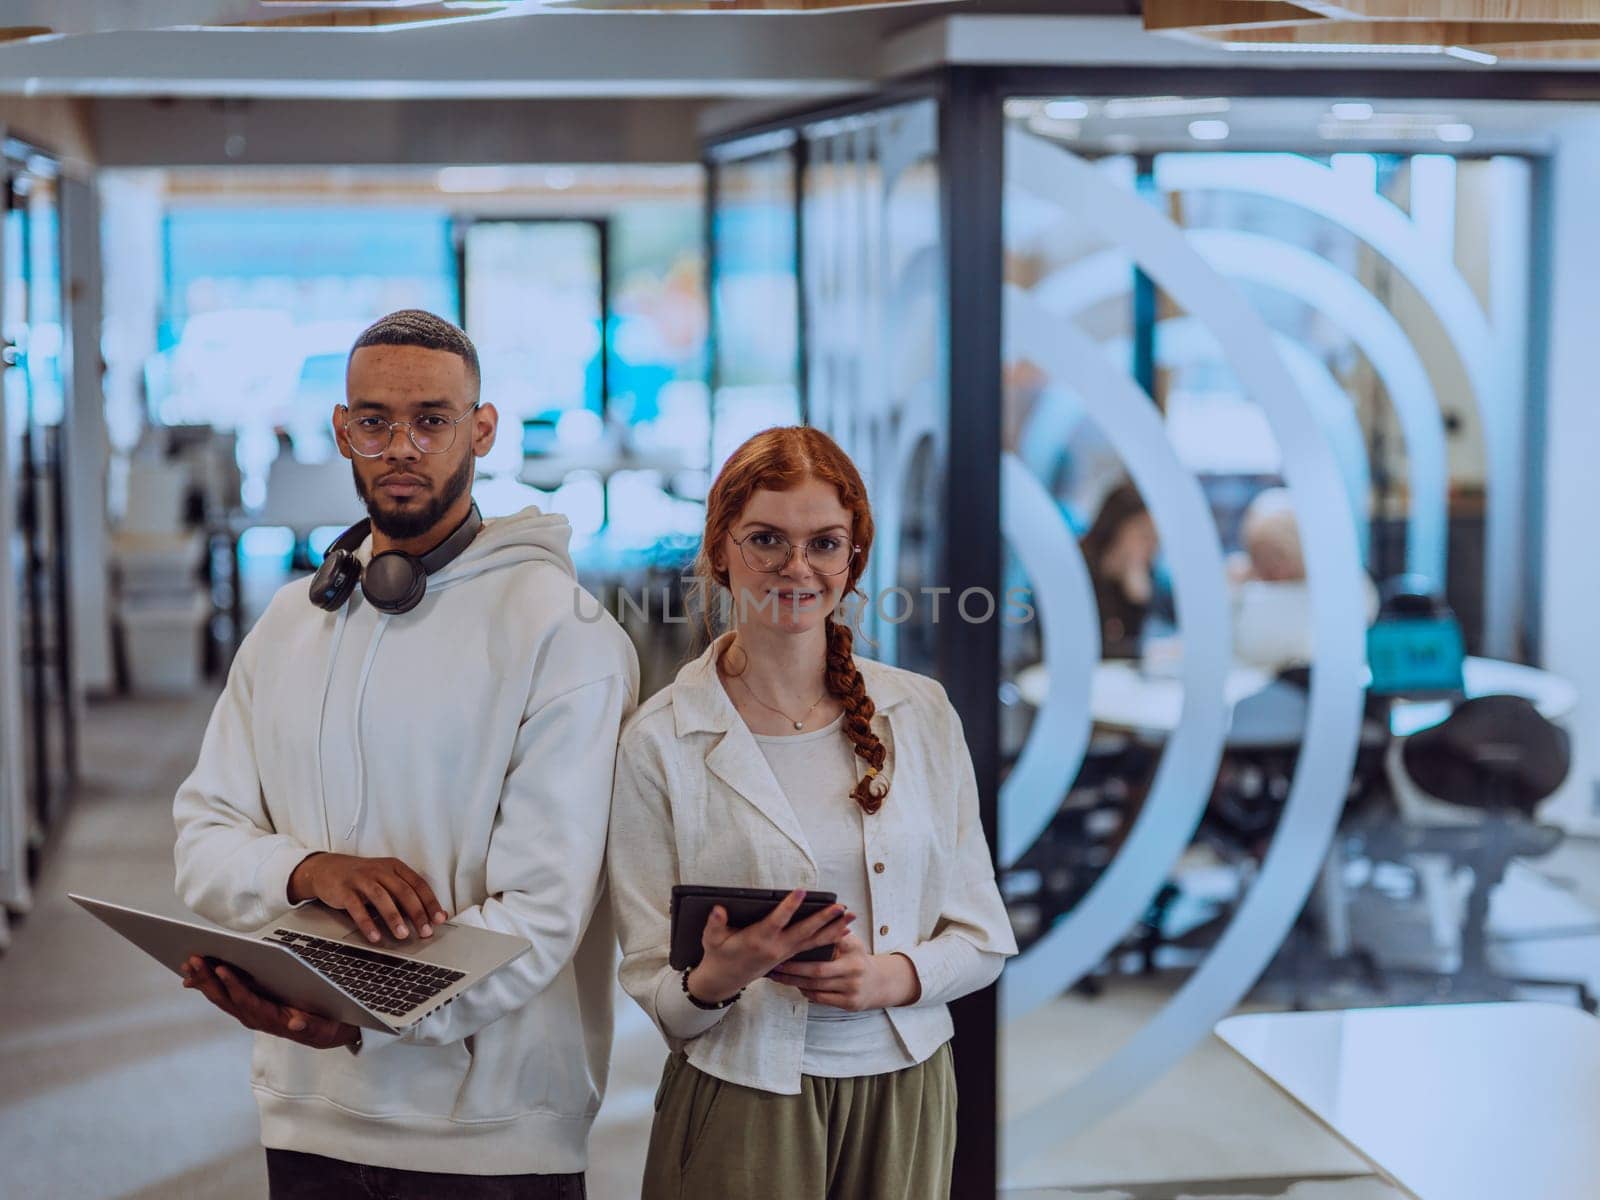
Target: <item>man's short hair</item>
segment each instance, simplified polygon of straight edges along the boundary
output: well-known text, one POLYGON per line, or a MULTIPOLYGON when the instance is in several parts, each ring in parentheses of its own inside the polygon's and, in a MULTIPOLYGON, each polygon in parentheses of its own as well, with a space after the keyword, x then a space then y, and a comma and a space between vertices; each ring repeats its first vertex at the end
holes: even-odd
POLYGON ((475 391, 482 381, 478 354, 472 341, 464 331, 454 324, 434 314, 418 309, 405 309, 388 314, 365 329, 356 339, 351 350, 351 355, 361 348, 373 346, 411 346, 454 353, 464 361, 475 391))

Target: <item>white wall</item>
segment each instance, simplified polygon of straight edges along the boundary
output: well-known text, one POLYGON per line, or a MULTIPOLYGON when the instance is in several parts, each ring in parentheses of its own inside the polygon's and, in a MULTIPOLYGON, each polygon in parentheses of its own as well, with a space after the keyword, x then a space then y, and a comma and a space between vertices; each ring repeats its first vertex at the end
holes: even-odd
POLYGON ((98 194, 95 184, 70 178, 62 181, 63 276, 69 341, 63 363, 69 388, 68 447, 70 570, 73 604, 73 652, 78 695, 109 692, 114 684, 110 623, 106 491, 109 451, 101 368, 101 263, 98 194))
MULTIPOLYGON (((156 348, 156 315, 159 311, 162 274, 162 239, 163 185, 161 172, 153 170, 103 171, 100 178, 103 260, 103 352, 107 365, 105 391, 109 439, 114 448, 125 453, 137 443, 144 424, 143 365, 156 348)), ((120 489, 112 482, 110 507, 112 513, 121 513, 120 489)))
POLYGON ((1580 706, 1570 724, 1577 752, 1572 778, 1551 809, 1571 822, 1583 821, 1588 831, 1600 836, 1600 615, 1600 473, 1600 221, 1595 220, 1600 193, 1600 116, 1572 120, 1562 128, 1554 163, 1547 433, 1542 665, 1574 681, 1580 692, 1580 706))

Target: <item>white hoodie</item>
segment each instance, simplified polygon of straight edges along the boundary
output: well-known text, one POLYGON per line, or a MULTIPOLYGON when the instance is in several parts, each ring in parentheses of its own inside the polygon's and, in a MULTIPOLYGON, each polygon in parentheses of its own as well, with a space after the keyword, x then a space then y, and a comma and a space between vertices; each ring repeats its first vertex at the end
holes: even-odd
POLYGON ((403 1169, 472 1174, 568 1173, 586 1170, 587 1133, 604 1091, 611 1039, 614 935, 602 874, 617 737, 637 695, 637 662, 629 639, 574 578, 566 518, 533 509, 488 522, 463 554, 429 579, 425 600, 408 615, 381 615, 357 593, 337 615, 313 607, 304 579, 281 588, 241 648, 208 727, 197 766, 175 796, 177 892, 193 911, 234 929, 252 930, 288 912, 288 875, 311 850, 402 859, 426 878, 454 921, 525 936, 533 950, 399 1037, 365 1031, 361 1053, 310 1050, 283 1039, 258 1034, 251 1068, 266 1146, 403 1169))

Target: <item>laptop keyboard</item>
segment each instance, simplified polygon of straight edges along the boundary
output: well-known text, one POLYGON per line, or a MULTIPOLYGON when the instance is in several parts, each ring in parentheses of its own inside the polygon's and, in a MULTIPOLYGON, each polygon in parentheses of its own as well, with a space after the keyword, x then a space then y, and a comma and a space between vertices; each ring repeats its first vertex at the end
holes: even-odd
POLYGON ((274 930, 264 940, 283 945, 312 965, 373 1012, 394 1016, 410 1012, 464 977, 464 973, 428 963, 375 951, 295 931, 280 928, 274 930))

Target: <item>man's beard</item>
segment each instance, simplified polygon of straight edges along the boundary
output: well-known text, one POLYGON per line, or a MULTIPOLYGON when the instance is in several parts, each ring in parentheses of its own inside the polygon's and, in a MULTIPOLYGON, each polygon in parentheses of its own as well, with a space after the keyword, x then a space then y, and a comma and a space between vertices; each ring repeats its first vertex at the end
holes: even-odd
POLYGON ((470 453, 465 456, 458 470, 445 481, 437 494, 428 496, 420 507, 399 511, 386 510, 366 487, 358 469, 352 464, 354 483, 358 496, 365 506, 374 528, 388 538, 401 541, 418 537, 430 531, 458 499, 470 489, 473 472, 473 457, 470 453))

